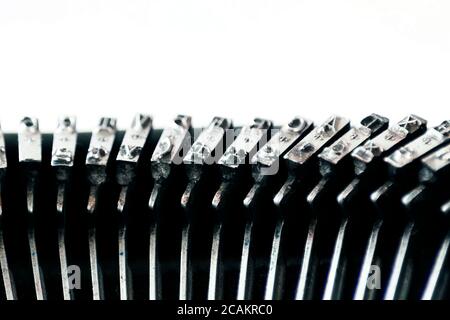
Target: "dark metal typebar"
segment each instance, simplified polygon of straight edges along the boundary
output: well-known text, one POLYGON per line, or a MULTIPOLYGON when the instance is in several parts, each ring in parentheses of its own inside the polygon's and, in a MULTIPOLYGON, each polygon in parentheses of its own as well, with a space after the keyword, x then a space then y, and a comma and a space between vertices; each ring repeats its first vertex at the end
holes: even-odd
POLYGON ((0 269, 2 276, 4 289, 6 295, 6 299, 11 300, 16 300, 17 298, 16 290, 14 281, 12 273, 9 266, 8 259, 3 234, 3 225, 4 221, 3 216, 3 205, 1 196, 2 194, 2 188, 4 184, 4 177, 6 173, 7 167, 7 163, 5 143, 4 137, 2 132, 0 128, 0 269))

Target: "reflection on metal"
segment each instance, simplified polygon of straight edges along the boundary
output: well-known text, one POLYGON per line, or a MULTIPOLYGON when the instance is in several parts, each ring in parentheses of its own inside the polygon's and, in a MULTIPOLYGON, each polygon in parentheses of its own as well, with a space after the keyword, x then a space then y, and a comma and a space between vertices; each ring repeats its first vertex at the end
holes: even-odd
POLYGON ((367 284, 368 279, 371 266, 373 264, 376 248, 378 237, 382 224, 382 220, 378 220, 374 225, 371 232, 365 253, 362 265, 357 284, 356 290, 353 297, 354 300, 364 300, 366 294, 367 284))
POLYGON ((237 296, 236 300, 248 300, 252 298, 251 292, 252 284, 248 282, 253 281, 254 268, 253 261, 251 255, 250 249, 252 232, 253 226, 253 221, 249 221, 246 225, 244 233, 240 267, 239 274, 238 287, 237 296))
POLYGON ((281 283, 284 276, 285 269, 284 263, 280 260, 283 259, 281 251, 281 243, 282 233, 284 225, 284 220, 280 220, 276 225, 272 244, 272 249, 270 257, 269 268, 265 289, 264 300, 277 300, 282 298, 283 292, 283 284, 281 283))
POLYGON ((179 295, 179 300, 190 300, 192 297, 192 269, 190 253, 189 247, 190 243, 190 224, 187 224, 182 231, 181 245, 180 266, 180 272, 179 295))
POLYGON ((414 222, 409 222, 405 228, 401 238, 400 242, 395 258, 394 264, 391 271, 386 291, 384 296, 384 300, 404 299, 406 291, 404 288, 405 281, 408 281, 410 275, 409 272, 406 259, 414 226, 414 222))
POLYGON ((444 288, 446 280, 445 277, 448 277, 448 269, 445 268, 446 259, 448 259, 448 256, 450 244, 450 232, 445 238, 439 250, 433 265, 431 272, 429 276, 421 299, 426 300, 441 299, 442 297, 440 295, 444 288))
POLYGON ((329 300, 340 299, 342 280, 343 282, 342 275, 339 273, 343 272, 342 268, 344 268, 345 263, 341 260, 345 259, 342 252, 343 248, 344 240, 348 219, 344 219, 340 225, 334 248, 331 263, 326 282, 324 291, 323 300, 329 300))
POLYGON ((315 269, 313 263, 313 248, 316 230, 317 223, 317 219, 313 218, 309 224, 307 237, 304 248, 301 266, 298 283, 296 291, 295 300, 304 300, 312 298, 312 286, 314 277, 315 269))
POLYGON ((211 250, 210 267, 209 275, 208 292, 208 300, 219 300, 223 298, 223 281, 222 256, 222 252, 221 243, 222 245, 221 237, 223 236, 222 231, 222 224, 217 224, 214 228, 212 244, 211 250))
POLYGON ((153 224, 150 229, 149 255, 149 300, 161 300, 161 282, 160 267, 158 258, 157 235, 157 225, 153 224))

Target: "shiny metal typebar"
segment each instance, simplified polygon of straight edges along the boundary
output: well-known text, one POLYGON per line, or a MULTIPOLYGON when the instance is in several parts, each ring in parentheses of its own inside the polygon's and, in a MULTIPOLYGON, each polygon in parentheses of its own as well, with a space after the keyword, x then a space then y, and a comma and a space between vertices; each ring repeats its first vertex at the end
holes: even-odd
POLYGON ((219 299, 223 298, 223 242, 224 233, 227 227, 224 215, 228 214, 226 206, 236 195, 233 189, 237 189, 239 181, 245 179, 242 175, 245 175, 243 166, 248 166, 248 161, 257 151, 258 145, 267 143, 268 131, 272 126, 271 121, 263 119, 256 118, 251 126, 243 127, 237 137, 227 149, 224 154, 219 160, 219 163, 222 175, 222 182, 212 201, 212 206, 218 215, 217 224, 214 229, 211 251, 211 255, 209 276, 208 297, 209 300, 219 299))
MULTIPOLYGON (((429 152, 444 144, 448 140, 450 133, 450 121, 445 121, 438 126, 429 129, 422 135, 405 146, 400 148, 383 160, 388 163, 393 174, 399 175, 403 171, 407 170, 414 163, 429 152)), ((407 222, 400 240, 392 267, 384 298, 386 300, 400 299, 406 296, 404 283, 409 281, 410 274, 408 267, 408 254, 411 250, 411 239, 416 223, 415 219, 409 219, 407 222)), ((397 184, 388 182, 375 193, 371 197, 375 203, 383 196, 398 187, 397 184)), ((408 207, 408 196, 401 202, 408 207)))
MULTIPOLYGON (((164 129, 159 139, 151 158, 151 170, 154 183, 149 202, 149 208, 154 211, 154 220, 151 227, 150 234, 149 261, 149 300, 161 299, 161 285, 160 264, 158 252, 158 248, 164 246, 158 242, 158 220, 163 213, 161 208, 170 191, 171 180, 180 179, 180 170, 178 170, 183 159, 182 155, 184 150, 188 150, 191 145, 191 117, 184 115, 178 115, 170 126, 164 129)), ((189 262, 188 247, 183 248, 183 245, 189 245, 189 227, 183 231, 180 270, 179 298, 184 300, 190 298, 192 288, 189 262)))
POLYGON ((0 302, 10 300, 246 300, 449 300, 450 293, 450 119, 430 128, 424 119, 412 113, 394 122, 371 112, 356 123, 335 114, 318 124, 297 115, 281 126, 263 118, 255 118, 242 126, 234 127, 231 118, 215 117, 202 128, 193 126, 194 119, 187 115, 176 115, 165 127, 155 128, 152 116, 137 113, 126 130, 118 129, 116 119, 104 117, 88 132, 80 131, 82 119, 63 114, 50 132, 42 132, 38 119, 29 116, 21 118, 16 132, 0 131, 0 302))
POLYGON ((88 232, 89 250, 90 268, 92 288, 92 294, 93 300, 104 300, 104 295, 103 281, 101 267, 99 262, 98 253, 97 237, 95 215, 97 214, 99 187, 106 182, 108 165, 116 133, 116 119, 112 118, 101 118, 97 127, 92 134, 85 163, 87 171, 87 179, 90 185, 90 189, 87 206, 88 222, 88 232))
MULTIPOLYGON (((259 210, 255 204, 262 197, 266 197, 272 198, 273 194, 268 193, 267 186, 279 170, 281 165, 280 161, 289 150, 293 146, 303 137, 311 131, 313 127, 312 121, 299 117, 294 117, 288 124, 281 127, 280 131, 275 134, 264 147, 255 154, 251 161, 253 172, 254 185, 244 199, 243 204, 250 212, 245 229, 243 245, 240 264, 238 290, 238 299, 247 299, 251 298, 250 293, 254 282, 252 278, 253 272, 252 268, 251 251, 252 244, 255 240, 253 238, 255 219, 258 219, 257 215, 259 210)), ((275 294, 273 283, 276 279, 272 276, 272 272, 268 273, 265 294, 266 298, 275 294)), ((272 252, 276 249, 272 248, 272 252)), ((269 268, 269 270, 277 271, 269 268)))
MULTIPOLYGON (((358 191, 357 188, 362 184, 372 184, 377 180, 376 176, 383 175, 379 167, 372 171, 368 170, 370 164, 376 164, 393 149, 406 143, 421 133, 426 129, 426 120, 414 115, 409 115, 396 124, 391 126, 379 135, 353 151, 352 156, 354 158, 355 172, 358 176, 349 186, 344 189, 338 197, 338 202, 345 207, 346 202, 351 202, 353 194, 358 191)), ((378 237, 383 224, 383 218, 377 218, 373 223, 362 262, 353 299, 358 300, 362 300, 368 296, 367 289, 367 283, 371 266, 374 265, 375 251, 377 247, 378 237)), ((366 191, 363 196, 369 196, 366 191)), ((367 190, 371 190, 367 186, 367 190)))
POLYGON ((47 297, 44 280, 37 247, 35 229, 36 213, 35 209, 36 205, 36 201, 35 196, 38 180, 40 165, 42 161, 42 147, 41 134, 39 130, 39 123, 37 118, 25 117, 21 121, 18 136, 19 162, 26 167, 26 191, 28 220, 28 241, 32 266, 35 292, 37 300, 45 300, 47 297))
MULTIPOLYGON (((317 164, 317 157, 327 145, 333 142, 348 130, 351 122, 347 119, 339 116, 332 116, 319 126, 312 131, 287 153, 284 157, 287 161, 290 169, 288 177, 286 181, 275 196, 273 200, 276 206, 282 207, 285 202, 290 200, 295 190, 298 183, 303 184, 308 177, 308 172, 311 167, 311 162, 317 164)), ((309 275, 313 271, 311 265, 311 252, 316 224, 315 217, 310 223, 301 261, 301 267, 295 295, 296 300, 302 300, 309 297, 311 293, 310 283, 308 283, 309 275)), ((274 254, 273 257, 279 259, 278 255, 274 254)), ((276 266, 276 261, 273 265, 276 266)))
POLYGON ((70 185, 71 173, 71 169, 74 165, 74 160, 77 140, 76 121, 74 117, 65 116, 59 119, 57 128, 53 136, 53 140, 51 166, 55 168, 57 184, 57 196, 56 203, 57 217, 58 249, 59 255, 63 296, 65 300, 73 300, 73 292, 70 285, 68 263, 65 237, 66 231, 65 203, 67 190, 70 185))
MULTIPOLYGON (((376 136, 386 128, 388 124, 388 119, 375 114, 371 114, 361 120, 360 126, 351 129, 329 147, 327 147, 317 156, 321 159, 320 164, 320 171, 323 178, 312 191, 308 196, 307 200, 310 205, 322 197, 323 194, 327 194, 328 199, 334 193, 333 189, 340 187, 342 183, 351 177, 351 172, 342 172, 345 168, 340 169, 350 160, 351 154, 353 150, 364 143, 370 138, 376 136)), ((338 226, 336 240, 332 246, 332 254, 324 288, 322 299, 327 300, 333 299, 340 294, 336 279, 337 279, 342 271, 340 260, 341 258, 341 251, 345 237, 346 228, 348 224, 347 217, 344 217, 338 226)), ((336 210, 333 204, 329 203, 330 210, 336 210)), ((324 223, 322 219, 318 223, 324 223)), ((332 228, 329 232, 335 232, 332 228)), ((331 222, 331 226, 335 223, 331 222)))
POLYGON ((129 268, 128 261, 127 234, 127 228, 126 207, 128 199, 130 195, 129 190, 134 186, 130 185, 135 181, 137 173, 137 165, 145 145, 152 126, 152 117, 142 114, 137 114, 134 118, 131 126, 126 132, 121 144, 116 160, 116 180, 121 188, 117 205, 117 211, 119 215, 118 237, 119 253, 118 251, 119 267, 119 277, 120 299, 125 300, 132 299, 133 295, 132 287, 132 274, 129 268))
MULTIPOLYGON (((192 247, 191 240, 192 234, 196 225, 193 221, 193 217, 196 213, 196 206, 194 201, 195 195, 201 193, 199 183, 208 176, 217 175, 211 171, 214 163, 217 160, 218 154, 222 154, 224 146, 224 139, 226 134, 226 130, 232 128, 232 123, 230 119, 215 117, 209 125, 199 136, 192 145, 184 159, 188 181, 186 188, 181 199, 181 205, 185 212, 187 221, 183 229, 182 236, 180 270, 180 288, 182 289, 179 294, 181 299, 191 299, 192 264, 190 264, 192 247)), ((203 199, 208 208, 207 199, 203 199)))

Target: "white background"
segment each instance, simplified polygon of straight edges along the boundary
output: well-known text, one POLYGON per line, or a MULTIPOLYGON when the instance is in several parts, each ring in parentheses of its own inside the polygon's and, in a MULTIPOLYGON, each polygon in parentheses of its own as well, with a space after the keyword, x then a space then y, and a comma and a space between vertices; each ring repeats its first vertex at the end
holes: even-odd
POLYGON ((148 1, 130 0, 119 1, 13 0, 0 0, 0 120, 4 131, 15 131, 20 118, 25 115, 39 116, 43 131, 53 130, 57 116, 64 113, 77 115, 79 128, 86 131, 94 125, 100 115, 118 116, 120 128, 127 127, 135 111, 152 113, 156 127, 164 126, 177 113, 191 114, 196 126, 206 125, 213 115, 231 116, 237 125, 247 123, 255 116, 269 117, 279 124, 285 122, 293 115, 303 115, 319 123, 332 113, 350 116, 355 121, 366 114, 375 111, 396 121, 411 111, 427 118, 432 125, 450 116, 450 1, 413 0, 353 1, 254 0, 203 1, 175 0, 148 1))

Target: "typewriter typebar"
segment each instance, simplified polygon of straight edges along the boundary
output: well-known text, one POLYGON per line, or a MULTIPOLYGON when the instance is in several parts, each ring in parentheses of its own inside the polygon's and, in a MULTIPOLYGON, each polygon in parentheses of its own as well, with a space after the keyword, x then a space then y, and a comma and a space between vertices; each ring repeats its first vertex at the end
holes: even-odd
POLYGON ((87 205, 87 221, 90 269, 91 276, 92 298, 96 300, 104 299, 103 281, 101 268, 97 252, 97 239, 96 232, 98 211, 97 205, 100 187, 106 182, 110 156, 115 138, 116 132, 116 119, 110 118, 101 118, 97 128, 93 131, 86 157, 86 172, 90 187, 87 205))
POLYGON ((18 123, 17 132, 0 132, 0 300, 388 300, 445 300, 450 298, 450 119, 430 126, 422 117, 413 114, 391 121, 373 112, 356 123, 340 115, 331 115, 316 123, 297 115, 282 125, 260 117, 236 127, 230 118, 216 116, 203 128, 194 126, 196 120, 187 115, 176 115, 166 127, 154 127, 152 116, 138 113, 125 131, 121 129, 124 124, 111 117, 101 117, 91 132, 80 131, 75 116, 65 115, 56 119, 53 132, 40 132, 39 119, 27 116, 18 123))

